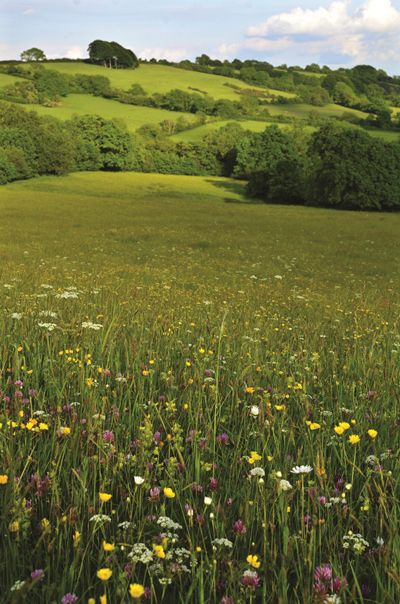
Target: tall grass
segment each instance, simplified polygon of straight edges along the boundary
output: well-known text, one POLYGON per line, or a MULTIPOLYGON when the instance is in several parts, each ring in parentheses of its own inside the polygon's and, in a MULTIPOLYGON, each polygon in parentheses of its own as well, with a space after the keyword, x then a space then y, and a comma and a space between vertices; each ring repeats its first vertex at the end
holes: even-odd
POLYGON ((0 419, 0 578, 2 602, 116 602, 144 601, 163 602, 238 602, 296 603, 334 601, 396 604, 399 600, 399 391, 398 217, 246 204, 238 184, 227 180, 128 174, 79 174, 57 179, 43 178, 2 188, 1 210, 0 365, 1 412, 0 419), (96 575, 101 568, 113 571, 108 581, 96 575))

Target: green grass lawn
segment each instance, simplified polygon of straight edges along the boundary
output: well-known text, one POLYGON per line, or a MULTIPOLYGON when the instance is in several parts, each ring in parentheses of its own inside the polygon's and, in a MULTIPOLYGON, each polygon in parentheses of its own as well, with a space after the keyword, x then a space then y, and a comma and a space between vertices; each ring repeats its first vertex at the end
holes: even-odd
POLYGON ((343 107, 332 103, 322 107, 313 106, 306 104, 273 105, 267 107, 271 115, 286 115, 291 117, 302 118, 308 117, 309 113, 315 113, 323 117, 341 117, 346 115, 363 119, 367 118, 367 114, 358 110, 343 107))
POLYGON ((21 81, 21 78, 16 77, 11 75, 2 73, 0 71, 0 88, 16 83, 17 81, 21 81))
POLYGON ((332 594, 331 567, 342 602, 398 603, 399 545, 397 527, 400 480, 398 436, 400 364, 399 315, 399 215, 349 212, 254 203, 244 196, 244 183, 226 179, 127 173, 78 173, 63 177, 42 177, 1 187, 0 203, 0 392, 0 579, 2 604, 87 601, 127 604, 145 592, 154 602, 183 604, 220 602, 225 595, 237 602, 302 604, 321 600, 314 587, 314 573, 328 577, 324 588, 332 594))
MULTIPOLYGON (((225 98, 237 101, 241 97, 225 84, 232 84, 241 88, 255 88, 235 79, 186 70, 163 65, 143 64, 136 70, 116 70, 79 62, 51 62, 43 64, 48 68, 62 73, 71 74, 103 75, 109 78, 113 86, 123 89, 128 89, 135 83, 139 84, 149 93, 164 93, 176 88, 190 92, 194 92, 193 87, 215 98, 225 98)), ((283 96, 295 96, 294 94, 265 89, 260 90, 283 96)))
POLYGON ((155 124, 167 119, 175 121, 181 116, 184 116, 188 121, 195 120, 195 115, 170 111, 156 108, 152 108, 122 104, 116 101, 106 99, 84 94, 72 94, 62 98, 60 106, 56 107, 47 107, 40 105, 28 105, 27 108, 33 109, 41 115, 52 115, 60 119, 65 120, 70 118, 74 115, 96 114, 108 119, 118 118, 124 122, 130 131, 134 131, 144 124, 155 124))

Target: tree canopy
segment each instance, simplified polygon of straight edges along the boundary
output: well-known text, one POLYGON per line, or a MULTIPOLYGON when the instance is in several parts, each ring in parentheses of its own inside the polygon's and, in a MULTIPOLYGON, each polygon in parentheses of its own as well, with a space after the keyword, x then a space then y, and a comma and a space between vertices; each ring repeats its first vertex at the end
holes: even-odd
POLYGON ((98 64, 102 64, 106 67, 113 68, 136 68, 140 65, 137 57, 133 51, 122 46, 116 42, 110 42, 102 40, 95 40, 89 44, 88 51, 91 62, 98 64))
POLYGON ((38 61, 42 61, 46 60, 46 56, 44 52, 41 49, 34 47, 31 48, 26 50, 21 53, 20 56, 21 60, 25 62, 38 61))

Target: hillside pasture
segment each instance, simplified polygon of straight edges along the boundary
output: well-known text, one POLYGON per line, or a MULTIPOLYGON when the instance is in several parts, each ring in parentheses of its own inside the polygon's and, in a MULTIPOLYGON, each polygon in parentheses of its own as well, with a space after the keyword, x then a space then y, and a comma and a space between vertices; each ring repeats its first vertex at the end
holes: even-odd
POLYGON ((94 114, 99 115, 106 119, 118 119, 124 122, 129 130, 133 132, 145 124, 156 124, 164 120, 170 120, 175 121, 182 115, 186 120, 193 121, 196 119, 194 115, 185 113, 168 111, 168 110, 129 105, 103 98, 85 94, 72 94, 61 99, 59 106, 55 107, 47 107, 42 105, 34 104, 25 106, 30 109, 34 109, 39 115, 51 115, 62 120, 70 119, 74 115, 81 115, 94 114))
POLYGON ((173 89, 179 89, 189 92, 196 92, 207 95, 216 99, 224 98, 232 100, 240 100, 240 96, 228 85, 233 85, 243 89, 257 89, 262 93, 269 92, 273 94, 290 97, 294 97, 294 94, 252 86, 246 84, 236 79, 176 68, 168 66, 153 64, 141 64, 139 68, 134 70, 126 69, 109 69, 105 67, 77 61, 71 62, 60 61, 43 63, 46 68, 70 75, 76 74, 101 75, 108 77, 113 87, 128 90, 134 84, 140 84, 148 94, 157 93, 166 93, 173 89))

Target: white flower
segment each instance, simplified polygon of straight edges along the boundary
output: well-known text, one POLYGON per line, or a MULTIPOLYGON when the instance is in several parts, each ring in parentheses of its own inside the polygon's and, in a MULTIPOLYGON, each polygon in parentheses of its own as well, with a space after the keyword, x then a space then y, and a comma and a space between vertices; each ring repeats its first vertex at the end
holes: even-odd
POLYGON ((52 323, 38 323, 38 326, 46 329, 50 332, 54 330, 57 326, 56 324, 52 323))
POLYGON ((81 326, 85 329, 90 329, 98 331, 99 330, 103 327, 103 325, 98 323, 94 323, 90 321, 86 321, 88 322, 82 322, 81 326))
POLYGON ((207 505, 211 505, 212 503, 212 498, 208 496, 205 496, 204 499, 204 504, 207 505))
POLYGON ((134 481, 136 485, 140 485, 143 484, 143 483, 145 479, 143 477, 139 476, 134 476, 134 481))
POLYGON ((88 520, 91 522, 99 523, 106 522, 110 523, 111 521, 111 517, 107 515, 103 514, 98 514, 93 516, 88 520))
POLYGON ((250 475, 253 476, 261 477, 261 478, 265 477, 265 473, 264 469, 259 467, 256 467, 250 470, 250 475))
POLYGON ((229 540, 225 538, 217 538, 212 541, 213 545, 218 546, 230 548, 233 548, 233 543, 229 540))
POLYGON ((250 412, 253 417, 257 417, 258 416, 260 411, 258 406, 257 405, 253 405, 251 408, 250 412))
POLYGON ((17 580, 12 586, 10 589, 11 593, 12 592, 18 591, 23 588, 26 583, 26 581, 24 580, 17 580))
POLYGON ((324 604, 341 604, 341 600, 339 596, 335 594, 331 594, 333 595, 327 595, 324 601, 324 604))
POLYGON ((313 469, 311 466, 307 465, 302 465, 298 466, 294 466, 291 470, 290 472, 294 474, 306 474, 310 473, 313 469))
POLYGON ((11 318, 16 320, 20 320, 22 317, 23 316, 22 313, 20 313, 14 312, 13 314, 12 312, 11 318))
POLYGON ((57 318, 57 313, 50 310, 44 310, 40 312, 39 311, 39 316, 55 318, 57 318))
POLYGON ((279 489, 282 491, 288 491, 293 488, 289 481, 285 480, 286 479, 281 479, 279 483, 279 489))
POLYGON ((280 275, 275 275, 274 278, 278 280, 282 280, 284 278, 280 275))

